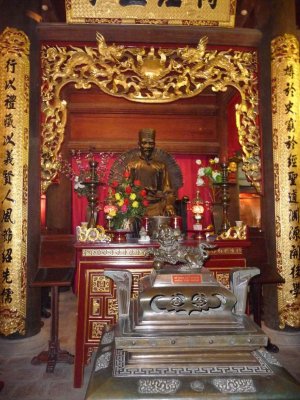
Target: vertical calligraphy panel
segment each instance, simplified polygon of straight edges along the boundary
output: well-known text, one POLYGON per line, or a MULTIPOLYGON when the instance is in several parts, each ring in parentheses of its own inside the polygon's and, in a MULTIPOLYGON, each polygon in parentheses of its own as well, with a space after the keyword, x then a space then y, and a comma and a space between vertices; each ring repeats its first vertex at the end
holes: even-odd
POLYGON ((28 197, 28 155, 29 121, 29 40, 24 33, 13 28, 7 28, 0 36, 0 160, 0 271, 1 276, 0 283, 0 334, 7 336, 16 333, 25 335, 26 303, 27 239, 28 197))
POLYGON ((288 326, 299 328, 300 324, 300 216, 300 128, 300 83, 299 44, 294 35, 286 34, 276 38, 272 42, 272 110, 273 132, 273 154, 275 201, 276 249, 277 269, 286 281, 278 290, 279 319, 281 328, 288 326))

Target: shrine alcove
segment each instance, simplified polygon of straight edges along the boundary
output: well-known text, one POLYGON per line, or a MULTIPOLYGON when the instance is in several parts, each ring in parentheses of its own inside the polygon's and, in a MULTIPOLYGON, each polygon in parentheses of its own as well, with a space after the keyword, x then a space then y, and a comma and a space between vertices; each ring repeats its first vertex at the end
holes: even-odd
MULTIPOLYGON (((80 219, 73 215, 81 206, 76 199, 69 180, 57 171, 58 158, 71 163, 71 151, 86 153, 91 149, 97 153, 108 152, 117 155, 137 146, 137 132, 144 127, 152 127, 157 131, 156 146, 172 154, 183 170, 184 184, 179 193, 179 198, 186 196, 191 200, 196 196, 197 165, 195 160, 200 159, 205 167, 211 158, 218 157, 220 161, 234 161, 240 167, 251 195, 261 192, 260 133, 257 117, 258 92, 256 78, 257 70, 256 53, 247 49, 229 50, 206 49, 207 37, 200 38, 197 48, 187 46, 175 49, 158 45, 134 47, 106 43, 104 37, 97 33, 98 48, 87 46, 74 47, 71 43, 62 47, 53 47, 47 43, 42 46, 42 112, 43 124, 41 129, 42 155, 42 227, 49 232, 73 232, 80 219)), ((240 219, 239 185, 236 172, 231 177, 230 193, 231 201, 229 212, 231 223, 240 219)), ((105 200, 105 190, 101 187, 102 196, 101 201, 105 200)))
MULTIPOLYGON (((198 167, 195 160, 202 159, 206 165, 208 160, 216 156, 241 153, 237 130, 235 126, 235 116, 233 106, 239 97, 236 91, 228 89, 228 93, 214 93, 209 89, 199 95, 189 99, 179 100, 166 104, 152 104, 136 103, 106 94, 95 88, 88 90, 77 90, 69 84, 63 91, 62 96, 68 106, 68 116, 61 153, 63 159, 71 163, 71 154, 74 150, 86 154, 91 148, 96 152, 111 152, 112 161, 115 156, 137 146, 139 128, 152 127, 157 131, 156 146, 167 151, 176 159, 183 170, 184 186, 179 193, 179 198, 187 195, 191 201, 196 197, 196 177, 198 167)), ((49 232, 74 232, 74 226, 81 221, 74 216, 74 207, 79 208, 83 219, 86 203, 73 192, 71 181, 61 173, 58 178, 47 190, 47 202, 45 226, 49 232)), ((239 201, 239 187, 236 180, 229 188, 231 200, 230 213, 230 221, 240 220, 239 201)), ((256 190, 250 186, 251 196, 256 190)), ((99 188, 102 192, 106 193, 106 188, 99 188)), ((190 225, 192 220, 191 213, 189 219, 190 225)), ((98 223, 102 223, 104 219, 100 219, 98 223)), ((100 195, 102 202, 104 197, 100 195)))

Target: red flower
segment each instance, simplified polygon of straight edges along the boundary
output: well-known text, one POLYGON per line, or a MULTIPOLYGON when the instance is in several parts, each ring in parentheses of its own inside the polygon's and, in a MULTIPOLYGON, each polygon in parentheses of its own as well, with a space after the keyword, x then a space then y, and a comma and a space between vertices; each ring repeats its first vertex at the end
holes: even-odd
POLYGON ((111 187, 111 194, 114 195, 116 191, 115 189, 111 187))
POLYGON ((129 204, 129 199, 127 198, 124 199, 124 204, 127 205, 129 204))
POLYGON ((149 201, 147 200, 143 200, 143 202, 142 202, 145 207, 149 206, 149 201))
POLYGON ((132 190, 131 186, 127 186, 125 189, 125 191, 128 195, 129 194, 133 191, 132 190))
POLYGON ((143 197, 145 197, 147 193, 145 189, 143 189, 140 191, 140 195, 143 197))
POLYGON ((113 181, 112 183, 112 187, 116 188, 119 184, 118 181, 113 181))
POLYGON ((130 172, 128 171, 124 171, 124 175, 123 173, 124 178, 126 178, 126 179, 130 177, 130 172))
POLYGON ((134 182, 133 182, 135 186, 141 186, 141 181, 139 180, 134 180, 134 182))

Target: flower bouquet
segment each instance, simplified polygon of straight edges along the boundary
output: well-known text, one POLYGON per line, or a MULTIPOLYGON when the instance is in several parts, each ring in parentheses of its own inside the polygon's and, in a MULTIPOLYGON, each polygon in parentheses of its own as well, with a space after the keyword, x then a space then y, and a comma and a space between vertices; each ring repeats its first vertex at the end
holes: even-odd
POLYGON ((200 159, 196 160, 196 164, 200 166, 197 172, 197 176, 196 185, 199 186, 208 187, 211 200, 214 204, 217 200, 219 188, 218 185, 222 183, 222 174, 220 168, 219 158, 215 157, 214 159, 209 159, 209 166, 201 166, 202 163, 200 159))
POLYGON ((130 224, 137 220, 139 220, 144 216, 148 202, 146 199, 146 190, 141 187, 141 182, 138 180, 131 181, 129 172, 125 171, 121 182, 113 181, 110 189, 110 200, 108 204, 104 206, 104 212, 110 221, 110 226, 115 230, 122 229, 131 230, 130 224))

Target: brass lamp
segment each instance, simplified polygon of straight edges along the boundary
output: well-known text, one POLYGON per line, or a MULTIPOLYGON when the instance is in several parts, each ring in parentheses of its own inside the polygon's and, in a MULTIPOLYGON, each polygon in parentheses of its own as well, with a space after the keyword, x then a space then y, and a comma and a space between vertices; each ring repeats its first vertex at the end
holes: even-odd
POLYGON ((193 229, 196 230, 202 230, 202 226, 200 222, 201 222, 203 211, 204 213, 204 208, 202 199, 201 199, 199 191, 197 191, 196 194, 196 198, 193 200, 191 210, 194 215, 195 221, 197 222, 193 225, 193 229))
POLYGON ((107 224, 107 229, 110 231, 112 228, 111 224, 112 222, 113 217, 110 214, 111 212, 116 211, 116 207, 114 204, 114 202, 111 188, 108 189, 108 194, 104 208, 104 212, 106 216, 107 224))

